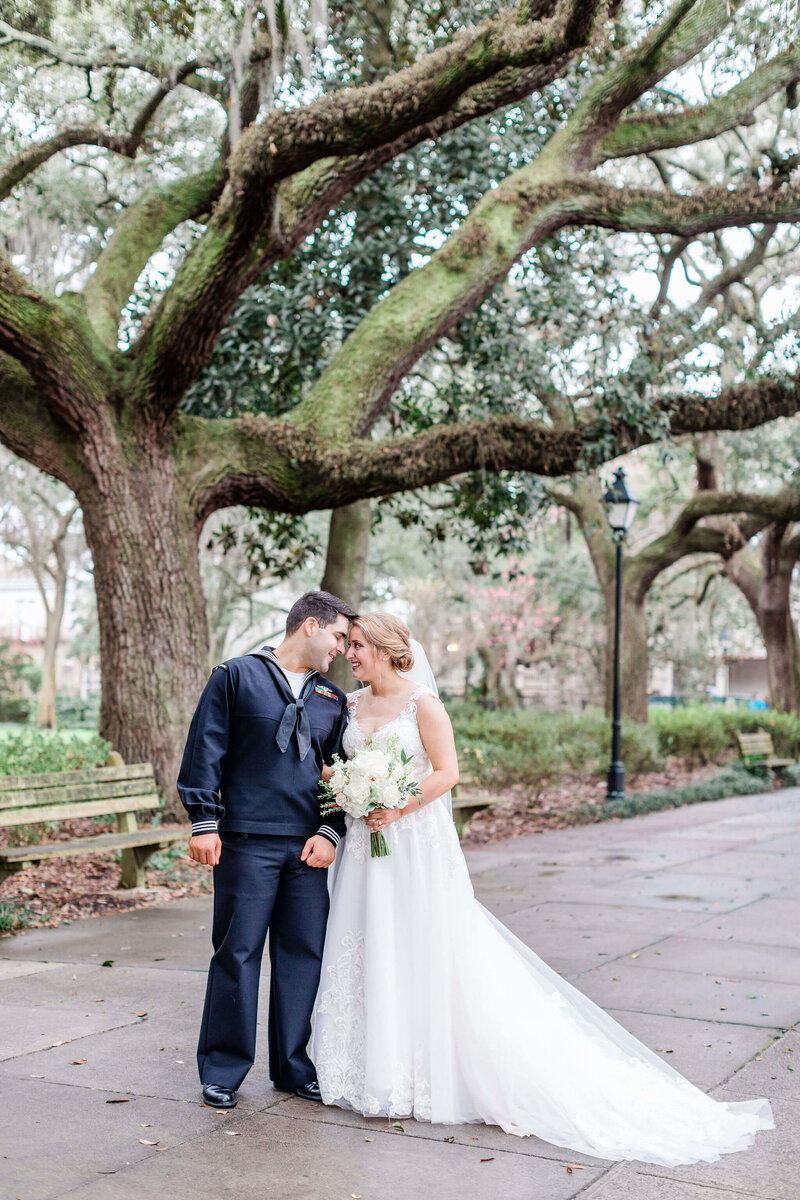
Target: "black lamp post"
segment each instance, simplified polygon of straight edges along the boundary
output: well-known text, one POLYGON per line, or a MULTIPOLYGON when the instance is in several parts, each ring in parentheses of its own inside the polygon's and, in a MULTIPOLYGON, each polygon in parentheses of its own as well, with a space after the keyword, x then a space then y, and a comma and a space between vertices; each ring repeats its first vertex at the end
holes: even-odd
POLYGON ((612 715, 612 753, 608 774, 606 800, 616 800, 624 798, 624 769, 621 759, 620 651, 623 544, 634 517, 639 502, 628 489, 624 470, 619 468, 603 498, 616 547, 616 591, 614 641, 614 663, 612 715))

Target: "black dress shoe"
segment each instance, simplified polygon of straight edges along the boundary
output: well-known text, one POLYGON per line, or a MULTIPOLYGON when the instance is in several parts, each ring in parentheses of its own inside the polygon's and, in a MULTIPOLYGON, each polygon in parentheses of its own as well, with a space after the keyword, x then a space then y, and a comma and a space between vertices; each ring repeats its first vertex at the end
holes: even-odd
POLYGON ((296 1096, 318 1102, 322 1102, 321 1092, 317 1080, 316 1079, 291 1089, 296 1096))
POLYGON ((236 1106, 238 1100, 236 1091, 217 1084, 208 1083, 203 1085, 202 1089, 203 1099, 207 1105, 218 1108, 232 1108, 236 1106))

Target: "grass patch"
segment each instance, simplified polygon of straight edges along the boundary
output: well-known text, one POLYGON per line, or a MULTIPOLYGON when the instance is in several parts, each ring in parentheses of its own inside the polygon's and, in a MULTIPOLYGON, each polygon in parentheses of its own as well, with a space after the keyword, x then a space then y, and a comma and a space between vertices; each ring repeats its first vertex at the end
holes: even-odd
POLYGON ((110 744, 95 733, 84 731, 65 731, 28 728, 4 733, 0 738, 0 775, 28 774, 90 768, 103 765, 110 749, 110 744))

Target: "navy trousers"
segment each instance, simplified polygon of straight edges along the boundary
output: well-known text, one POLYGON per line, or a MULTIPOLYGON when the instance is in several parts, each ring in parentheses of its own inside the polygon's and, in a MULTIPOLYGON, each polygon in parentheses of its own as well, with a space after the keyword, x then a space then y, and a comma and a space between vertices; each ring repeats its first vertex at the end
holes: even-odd
POLYGON ((221 835, 223 846, 219 864, 214 869, 213 957, 210 966, 198 1050, 200 1080, 237 1090, 254 1062, 260 966, 268 929, 271 970, 268 1037, 270 1077, 277 1087, 291 1089, 317 1077, 306 1049, 310 1036, 312 1011, 318 987, 329 904, 326 869, 309 867, 299 860, 306 838, 227 833, 221 835))

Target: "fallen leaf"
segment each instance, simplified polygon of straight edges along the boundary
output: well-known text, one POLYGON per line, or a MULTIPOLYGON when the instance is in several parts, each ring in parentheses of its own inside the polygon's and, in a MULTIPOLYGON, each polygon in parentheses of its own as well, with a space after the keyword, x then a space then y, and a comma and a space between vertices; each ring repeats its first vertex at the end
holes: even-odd
POLYGON ((106 1101, 107 1104, 119 1104, 126 1103, 130 1102, 130 1098, 120 1098, 116 1099, 111 1099, 106 1101))
POLYGON ((148 1015, 148 1013, 145 1009, 145 1011, 137 1012, 134 1014, 138 1017, 144 1017, 148 1015))
POLYGON ((452 1135, 444 1137, 444 1141, 448 1143, 454 1143, 455 1139, 453 1135, 452 1135))
POLYGON ((139 1143, 146 1146, 156 1146, 159 1144, 158 1141, 153 1141, 141 1138, 139 1138, 139 1143))
POLYGON ((397 1121, 393 1123, 392 1127, 397 1129, 401 1132, 404 1132, 404 1128, 402 1124, 401 1123, 397 1121))
POLYGON ((83 1059, 76 1060, 72 1060, 72 1065, 83 1065, 87 1062, 86 1058, 81 1058, 83 1059))
POLYGON ((637 959, 639 956, 639 952, 635 952, 629 956, 633 959, 637 959))
POLYGON ((365 1136, 364 1141, 367 1142, 373 1142, 376 1140, 373 1138, 366 1138, 365 1136))
POLYGON ((108 959, 103 961, 101 965, 103 967, 109 967, 109 968, 113 966, 115 960, 108 959))
POLYGON ((479 1161, 482 1163, 494 1161, 494 1156, 491 1157, 483 1158, 479 1161))
POLYGON ((228 1136, 239 1136, 239 1131, 236 1131, 226 1130, 225 1133, 228 1136))
POLYGON ((140 1127, 143 1128, 152 1128, 152 1123, 140 1123, 140 1127))
POLYGON ((568 1173, 572 1173, 574 1169, 575 1170, 583 1170, 587 1168, 583 1165, 573 1164, 567 1164, 566 1169, 568 1173))

